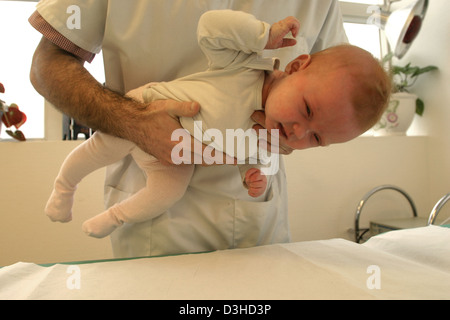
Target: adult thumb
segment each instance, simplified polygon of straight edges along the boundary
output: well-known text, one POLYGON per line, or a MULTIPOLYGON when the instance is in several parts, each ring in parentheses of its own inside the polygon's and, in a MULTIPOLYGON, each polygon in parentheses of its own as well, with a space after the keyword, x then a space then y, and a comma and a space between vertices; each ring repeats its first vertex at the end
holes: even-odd
POLYGON ((178 117, 191 117, 195 115, 199 112, 200 108, 200 106, 198 102, 178 102, 176 103, 170 104, 168 107, 168 112, 178 117))

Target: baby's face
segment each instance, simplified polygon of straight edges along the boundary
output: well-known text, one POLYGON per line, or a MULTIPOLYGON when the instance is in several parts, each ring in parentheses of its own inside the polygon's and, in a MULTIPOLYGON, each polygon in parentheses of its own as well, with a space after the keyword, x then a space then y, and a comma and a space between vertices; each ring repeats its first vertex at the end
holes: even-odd
POLYGON ((349 87, 345 80, 338 80, 338 75, 328 75, 324 77, 320 77, 310 72, 302 72, 296 71, 281 79, 278 84, 271 89, 265 104, 266 126, 267 130, 279 129, 280 138, 285 138, 289 147, 296 149, 304 149, 349 141, 363 133, 357 124, 353 107, 350 101, 349 87))

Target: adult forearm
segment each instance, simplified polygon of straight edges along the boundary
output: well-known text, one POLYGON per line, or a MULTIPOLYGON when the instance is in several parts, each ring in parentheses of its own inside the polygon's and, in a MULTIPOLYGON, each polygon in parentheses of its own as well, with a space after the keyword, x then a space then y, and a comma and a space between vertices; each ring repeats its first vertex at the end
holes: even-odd
POLYGON ((122 137, 129 137, 130 134, 127 123, 137 120, 140 109, 146 108, 144 104, 134 101, 108 89, 96 81, 83 65, 83 61, 59 48, 43 38, 34 55, 30 76, 31 81, 36 90, 59 110, 75 119, 79 122, 94 129, 122 137))
POLYGON ((199 110, 199 103, 189 102, 181 102, 170 100, 161 100, 145 104, 107 89, 95 80, 84 67, 81 60, 54 45, 44 37, 35 52, 30 74, 30 79, 36 90, 57 108, 75 119, 80 123, 100 131, 135 142, 143 150, 153 155, 164 163, 172 163, 171 152, 178 142, 170 140, 172 133, 181 127, 178 117, 193 117, 199 110))

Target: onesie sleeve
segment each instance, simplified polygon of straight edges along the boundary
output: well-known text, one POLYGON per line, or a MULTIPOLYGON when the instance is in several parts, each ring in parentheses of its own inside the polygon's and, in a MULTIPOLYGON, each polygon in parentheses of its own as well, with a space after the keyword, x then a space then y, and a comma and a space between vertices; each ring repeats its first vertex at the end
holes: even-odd
POLYGON ((252 15, 241 11, 223 10, 211 10, 202 15, 199 21, 197 33, 198 42, 202 50, 208 59, 210 69, 224 68, 235 62, 240 63, 250 55, 254 53, 259 53, 263 51, 268 41, 270 28, 270 24, 257 19, 252 15))

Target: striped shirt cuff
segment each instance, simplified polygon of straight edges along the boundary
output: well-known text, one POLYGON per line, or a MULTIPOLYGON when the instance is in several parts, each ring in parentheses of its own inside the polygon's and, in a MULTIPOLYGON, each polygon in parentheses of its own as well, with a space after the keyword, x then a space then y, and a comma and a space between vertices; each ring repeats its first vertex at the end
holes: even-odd
POLYGON ((62 35, 55 29, 40 15, 38 11, 35 11, 28 20, 30 24, 46 38, 59 47, 64 50, 90 63, 94 60, 95 54, 79 47, 62 35))

